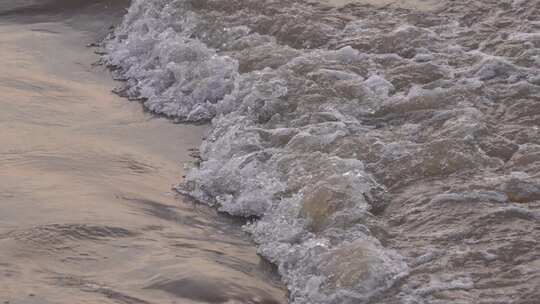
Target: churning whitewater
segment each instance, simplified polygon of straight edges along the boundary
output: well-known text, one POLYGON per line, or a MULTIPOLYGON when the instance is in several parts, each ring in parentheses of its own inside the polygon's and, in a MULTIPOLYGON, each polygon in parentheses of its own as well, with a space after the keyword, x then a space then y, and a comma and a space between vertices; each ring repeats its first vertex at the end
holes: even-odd
POLYGON ((181 122, 212 122, 210 131, 200 149, 201 161, 176 190, 228 213, 253 219, 245 228, 259 245, 259 253, 277 266, 294 304, 348 303, 535 303, 540 297, 540 112, 540 0, 377 1, 207 0, 134 0, 123 22, 106 43, 105 61, 125 83, 117 92, 126 97, 141 100, 148 109, 181 122))

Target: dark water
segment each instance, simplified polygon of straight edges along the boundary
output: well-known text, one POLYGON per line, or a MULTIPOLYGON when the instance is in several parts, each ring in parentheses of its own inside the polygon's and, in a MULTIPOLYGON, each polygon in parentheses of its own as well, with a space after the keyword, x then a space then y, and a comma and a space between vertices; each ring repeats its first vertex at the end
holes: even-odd
POLYGON ((277 283, 272 269, 257 256, 253 244, 239 229, 240 221, 218 215, 210 209, 184 202, 169 190, 183 176, 183 164, 192 161, 190 149, 199 145, 205 127, 176 125, 143 112, 140 105, 117 97, 110 92, 115 85, 104 68, 93 65, 99 58, 92 49, 84 46, 103 36, 124 12, 128 1, 1 1, 0 6, 0 303, 283 303, 284 291, 277 283))

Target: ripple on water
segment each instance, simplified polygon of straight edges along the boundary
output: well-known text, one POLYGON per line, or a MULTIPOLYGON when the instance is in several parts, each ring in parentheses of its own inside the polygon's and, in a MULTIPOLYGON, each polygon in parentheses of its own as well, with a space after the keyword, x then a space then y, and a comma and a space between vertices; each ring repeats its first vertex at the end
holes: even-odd
POLYGON ((71 241, 97 241, 118 238, 132 237, 138 234, 137 233, 121 227, 100 226, 89 224, 50 224, 48 225, 36 226, 28 229, 11 231, 5 234, 3 238, 8 238, 22 242, 40 244, 44 245, 51 244, 59 244, 71 241))
POLYGON ((168 280, 151 284, 144 288, 161 290, 175 295, 180 297, 202 302, 215 304, 226 303, 264 304, 276 304, 280 303, 272 298, 269 294, 265 295, 265 291, 261 290, 246 290, 243 286, 234 284, 228 282, 224 283, 219 281, 201 278, 194 276, 189 278, 184 278, 177 280, 168 280))

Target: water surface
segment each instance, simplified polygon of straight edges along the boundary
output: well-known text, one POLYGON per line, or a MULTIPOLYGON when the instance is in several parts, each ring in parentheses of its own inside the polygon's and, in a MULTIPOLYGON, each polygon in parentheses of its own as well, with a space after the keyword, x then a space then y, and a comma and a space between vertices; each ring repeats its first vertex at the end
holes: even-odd
POLYGON ((282 303, 284 291, 277 284, 271 269, 257 256, 253 245, 239 228, 240 221, 221 216, 207 208, 184 201, 171 192, 171 186, 182 178, 184 164, 194 160, 189 153, 200 144, 205 126, 174 125, 169 121, 144 112, 138 103, 130 102, 111 93, 114 84, 104 67, 93 65, 99 58, 92 48, 84 47, 102 36, 124 11, 127 1, 0 1, 0 213, 0 303, 282 303))
POLYGON ((212 120, 209 135, 201 145, 201 165, 190 171, 179 190, 231 214, 258 218, 247 229, 259 245, 259 252, 275 264, 289 290, 291 304, 477 304, 538 303, 540 280, 540 112, 540 0, 387 0, 327 1, 285 0, 134 0, 114 39, 108 40, 106 61, 117 68, 117 75, 126 79, 125 96, 142 99, 147 109, 185 121, 212 120))

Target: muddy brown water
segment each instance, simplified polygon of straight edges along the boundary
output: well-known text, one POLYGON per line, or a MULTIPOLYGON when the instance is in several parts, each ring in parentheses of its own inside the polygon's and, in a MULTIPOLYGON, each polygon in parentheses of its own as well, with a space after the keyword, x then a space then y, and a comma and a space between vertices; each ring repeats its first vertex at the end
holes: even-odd
POLYGON ((438 0, 308 0, 308 2, 316 3, 320 3, 332 6, 339 7, 343 7, 347 5, 353 4, 357 4, 370 5, 376 8, 386 7, 387 8, 401 8, 410 9, 416 11, 434 11, 443 6, 443 2, 438 0))
POLYGON ((240 222, 175 196, 170 189, 183 176, 183 165, 191 160, 189 150, 198 146, 204 131, 204 126, 177 125, 142 111, 140 104, 117 97, 110 91, 116 85, 103 67, 92 65, 99 59, 92 48, 84 47, 99 38, 123 13, 128 1, 2 1, 0 6, 0 303, 284 303, 285 293, 272 269, 258 257, 254 246, 239 228, 240 222))

